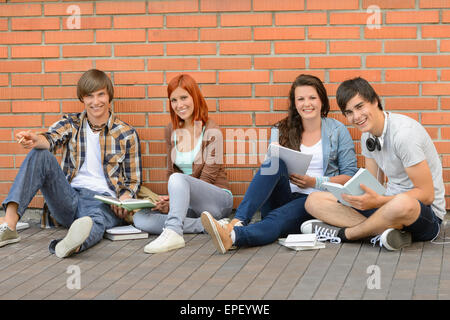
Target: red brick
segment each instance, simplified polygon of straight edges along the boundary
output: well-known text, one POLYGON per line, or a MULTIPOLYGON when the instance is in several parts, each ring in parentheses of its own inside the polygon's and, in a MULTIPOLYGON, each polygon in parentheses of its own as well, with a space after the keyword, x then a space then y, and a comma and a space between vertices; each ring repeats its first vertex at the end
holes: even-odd
POLYGON ((44 113, 48 112, 55 113, 60 112, 59 101, 17 101, 17 100, 12 102, 12 113, 33 113, 40 112, 44 113))
POLYGON ((414 55, 406 56, 396 56, 398 55, 392 56, 366 56, 366 68, 386 68, 393 67, 391 68, 398 67, 418 67, 418 57, 414 55))
POLYGON ((101 70, 108 71, 122 71, 139 70, 143 71, 145 68, 145 64, 144 59, 113 59, 109 60, 97 60, 96 63, 96 67, 101 70))
POLYGON ((41 62, 39 61, 25 61, 21 60, 23 61, 0 61, 0 68, 1 72, 41 72, 41 62))
POLYGON ((183 28, 204 27, 217 27, 217 21, 218 17, 215 15, 201 14, 203 15, 170 15, 166 16, 166 28, 183 28))
MULTIPOLYGON (((9 101, 0 101, 0 113, 11 113, 11 102, 9 101)), ((0 130, 0 139, 1 137, 2 132, 0 130)))
POLYGON ((123 87, 119 86, 115 86, 115 98, 119 99, 122 98, 144 98, 145 96, 145 87, 141 86, 127 86, 123 87))
POLYGON ((59 18, 11 18, 11 26, 12 30, 56 30, 60 28, 60 23, 59 18))
POLYGON ((450 127, 445 127, 447 128, 441 128, 441 138, 446 140, 450 140, 450 127))
POLYGON ((450 110, 450 98, 446 98, 442 97, 441 100, 441 108, 446 110, 450 110))
POLYGON ((450 33, 450 25, 430 25, 428 26, 421 26, 422 32, 422 38, 447 38, 450 33))
POLYGON ((284 54, 295 53, 299 54, 312 53, 326 53, 326 42, 320 41, 303 41, 299 42, 275 42, 275 54, 284 54))
POLYGON ((417 35, 417 27, 393 26, 388 27, 384 26, 379 29, 373 29, 371 30, 367 28, 364 29, 364 34, 366 39, 396 39, 409 38, 416 39, 417 35))
MULTIPOLYGON (((85 16, 81 17, 79 28, 84 30, 89 29, 104 29, 111 28, 112 24, 112 17, 83 17, 85 16)), ((72 23, 68 25, 68 20, 73 18, 70 17, 66 17, 68 18, 63 18, 63 29, 67 30, 71 30, 73 27, 72 28, 72 23)))
POLYGON ((11 54, 12 58, 59 58, 59 46, 15 46, 11 48, 11 54))
POLYGON ((195 42, 197 43, 170 44, 170 43, 166 45, 166 53, 168 56, 173 55, 216 55, 216 43, 201 43, 195 42))
POLYGON ((146 123, 145 116, 144 114, 132 113, 134 114, 118 114, 118 118, 128 124, 134 127, 144 127, 146 123))
POLYGON ((8 58, 8 47, 0 47, 0 58, 8 58))
POLYGON ((42 116, 40 115, 0 115, 0 127, 11 127, 12 122, 13 123, 15 127, 26 127, 24 128, 33 127, 40 127, 42 124, 42 116))
POLYGON ((9 78, 8 74, 0 74, 0 86, 8 86, 9 84, 9 78))
POLYGON ((417 11, 386 11, 386 24, 403 24, 412 23, 416 24, 423 23, 439 23, 439 11, 429 11, 421 10, 419 15, 417 11))
POLYGON ((127 29, 132 28, 162 28, 164 24, 164 16, 114 16, 114 28, 119 29, 123 28, 127 29))
POLYGON ((115 45, 114 50, 115 56, 120 56, 118 57, 125 56, 162 56, 164 53, 164 44, 128 44, 126 45, 115 45))
POLYGON ((382 9, 414 9, 415 7, 415 0, 404 0, 400 1, 384 0, 363 0, 363 1, 362 5, 364 9, 366 9, 370 6, 375 5, 381 8, 382 9))
POLYGON ((424 81, 437 81, 437 70, 413 69, 411 70, 385 70, 385 77, 386 81, 395 81, 399 82, 406 81, 418 81, 416 82, 424 81))
POLYGON ((237 123, 239 123, 239 125, 245 125, 250 126, 253 122, 252 117, 250 113, 227 113, 222 112, 218 113, 210 113, 209 116, 210 117, 220 126, 232 126, 236 124, 237 123))
POLYGON ((257 84, 259 85, 255 85, 255 96, 258 97, 264 96, 267 97, 287 97, 290 89, 290 85, 278 84, 271 85, 267 85, 257 84))
POLYGON ((420 0, 419 7, 420 8, 427 8, 425 9, 434 8, 440 9, 443 8, 450 8, 450 2, 447 0, 420 0))
POLYGON ((5 100, 22 99, 41 99, 41 88, 35 87, 13 87, 11 88, 0 88, 0 100, 5 99, 5 100))
POLYGON ((39 16, 42 14, 41 9, 41 5, 39 4, 1 4, 0 16, 8 17, 27 16, 39 16))
POLYGON ((361 66, 361 58, 357 56, 328 56, 324 57, 310 57, 309 60, 310 61, 309 66, 311 68, 357 68, 361 66))
POLYGON ((135 29, 131 30, 96 30, 96 41, 99 42, 144 42, 146 39, 146 31, 139 29, 135 29))
POLYGON ((209 98, 210 97, 250 97, 252 93, 251 85, 237 85, 232 84, 228 85, 203 85, 201 89, 204 96, 209 98))
MULTIPOLYGON (((60 16, 71 15, 74 13, 70 11, 68 13, 67 11, 71 4, 61 3, 57 3, 53 4, 44 4, 44 15, 53 16, 60 16)), ((93 3, 91 2, 85 2, 83 3, 79 3, 75 4, 80 8, 80 14, 83 15, 91 15, 94 13, 93 10, 93 3)))
POLYGON ((438 56, 422 56, 421 59, 422 63, 422 67, 426 68, 430 67, 437 68, 450 67, 450 55, 442 55, 438 56))
POLYGON ((385 52, 388 53, 392 52, 396 53, 397 52, 401 53, 412 52, 437 52, 437 40, 396 40, 394 41, 385 41, 385 52))
POLYGON ((330 53, 353 53, 358 52, 362 53, 381 52, 382 50, 382 41, 330 41, 329 43, 330 49, 330 53))
POLYGON ((404 98, 406 97, 399 98, 394 97, 390 98, 384 98, 385 103, 384 108, 387 110, 436 110, 437 108, 438 102, 436 98, 422 98, 418 97, 412 98, 404 98))
POLYGON ((272 13, 255 13, 251 14, 221 14, 221 26, 224 27, 249 26, 268 26, 272 25, 272 13))
POLYGON ((435 83, 431 84, 427 83, 423 83, 422 86, 422 95, 449 95, 450 93, 450 84, 448 83, 435 83))
POLYGON ((308 28, 308 39, 360 39, 360 31, 359 27, 324 27, 314 26, 308 28))
POLYGON ((225 1, 221 0, 200 0, 200 12, 214 12, 237 11, 251 11, 251 0, 229 0, 225 1))
POLYGON ((256 113, 255 116, 255 124, 258 126, 271 126, 286 117, 288 115, 285 113, 280 113, 276 112, 278 113, 256 113))
POLYGON ((361 12, 331 12, 330 15, 330 24, 333 25, 337 24, 342 25, 366 25, 368 21, 372 14, 371 13, 361 12))
POLYGON ((48 86, 59 85, 59 75, 55 73, 45 73, 43 74, 11 74, 12 80, 11 79, 12 86, 48 86))
POLYGON ((0 19, 0 31, 7 31, 9 27, 8 26, 8 19, 6 18, 2 19, 0 19))
MULTIPOLYGON (((233 28, 227 29, 229 28, 211 29, 206 28, 200 30, 200 40, 203 41, 229 41, 227 40, 239 41, 252 40, 252 33, 251 28, 233 28)), ((185 39, 182 41, 189 41, 189 39, 185 39)), ((256 39, 256 36, 254 40, 262 40, 260 39, 256 39)), ((197 40, 196 38, 191 40, 197 40)), ((196 35, 197 30, 194 34, 196 35)))
POLYGON ((160 72, 126 72, 124 73, 115 73, 114 78, 114 83, 117 84, 162 84, 164 80, 163 74, 160 72))
POLYGON ((68 101, 70 100, 64 100, 66 101, 62 101, 62 113, 71 113, 82 112, 84 109, 85 108, 83 104, 78 100, 68 101))
POLYGON ((222 111, 270 111, 270 101, 267 99, 228 99, 226 100, 219 100, 219 110, 222 111))
POLYGON ((441 80, 444 81, 450 81, 450 70, 448 69, 444 69, 442 70, 441 71, 441 80))
POLYGON ((178 72, 172 72, 168 71, 167 73, 166 71, 166 82, 168 83, 173 78, 181 73, 186 73, 190 75, 195 79, 197 83, 201 84, 202 83, 216 83, 216 72, 214 71, 198 71, 178 72))
POLYGON ((450 52, 450 40, 446 40, 442 39, 440 45, 440 51, 443 52, 450 52))
POLYGON ((44 87, 44 99, 75 99, 77 98, 76 91, 76 87, 44 87))
POLYGON ((306 9, 309 10, 344 10, 359 9, 359 0, 342 0, 338 1, 332 0, 307 0, 306 9))
POLYGON ((253 3, 253 10, 256 11, 277 11, 300 10, 304 10, 304 1, 281 0, 254 0, 253 3))
POLYGON ((111 45, 66 45, 62 47, 63 51, 63 57, 110 57, 112 53, 111 45))
POLYGON ((305 27, 269 27, 265 28, 261 27, 262 28, 254 28, 254 40, 301 40, 305 39, 305 27))
POLYGON ((211 69, 250 69, 252 64, 250 58, 200 58, 200 69, 204 70, 211 69))
POLYGON ((345 81, 345 80, 357 77, 361 77, 365 79, 370 82, 379 82, 381 79, 381 71, 377 70, 363 70, 357 69, 359 70, 330 70, 329 73, 329 81, 332 82, 337 82, 339 83, 345 81))
POLYGON ((442 21, 440 22, 446 23, 450 23, 450 10, 446 10, 442 12, 442 21))
POLYGON ((96 2, 96 15, 107 14, 115 15, 120 14, 142 14, 146 13, 146 3, 141 1, 131 2, 133 1, 126 1, 120 2, 116 1, 112 2, 96 2))
POLYGON ((163 85, 152 85, 148 86, 148 98, 167 98, 167 86, 163 85))
POLYGON ((65 72, 61 74, 61 85, 76 85, 78 81, 82 74, 81 72, 79 73, 75 73, 69 72, 71 73, 65 73, 65 72))
POLYGON ((296 26, 299 25, 327 25, 327 14, 325 13, 306 12, 308 13, 275 13, 275 25, 283 26, 290 25, 296 26))
POLYGON ((319 78, 320 79, 324 79, 325 77, 325 72, 322 70, 313 70, 309 69, 305 70, 297 69, 295 70, 273 70, 273 82, 276 83, 278 82, 291 83, 295 80, 296 77, 303 73, 313 75, 319 78))
POLYGON ((385 84, 381 83, 381 84, 376 83, 378 84, 373 84, 373 86, 376 92, 377 92, 379 96, 418 96, 419 94, 419 85, 417 84, 401 84, 393 83, 385 84))
POLYGON ((301 57, 284 57, 286 58, 278 57, 273 58, 269 57, 254 57, 254 69, 298 69, 305 68, 305 58, 301 57))
POLYGON ((11 129, 0 129, 0 141, 9 141, 13 138, 12 131, 11 129))
POLYGON ((35 31, 21 32, 16 31, 14 32, 0 32, 0 44, 40 44, 42 41, 42 32, 35 31))
POLYGON ((115 100, 114 103, 114 112, 122 112, 126 113, 133 112, 160 112, 164 111, 163 101, 151 100, 115 100))
POLYGON ((170 115, 169 113, 165 113, 161 114, 151 113, 148 117, 148 125, 153 127, 154 126, 165 126, 171 121, 170 119, 170 115))
POLYGON ((245 54, 253 54, 251 55, 260 54, 270 54, 271 49, 270 42, 252 42, 238 43, 234 42, 228 43, 220 43, 220 55, 232 55, 236 54, 240 55, 245 54))
MULTIPOLYGON (((93 31, 80 31, 77 30, 73 31, 45 31, 45 43, 82 43, 87 42, 85 43, 90 43, 94 41, 94 35, 93 31)), ((97 40, 98 42, 98 37, 97 40)))
POLYGON ((178 59, 176 58, 151 58, 147 60, 147 69, 150 70, 196 70, 198 67, 197 59, 191 58, 178 59))
POLYGON ((155 42, 159 42, 182 41, 198 41, 198 33, 197 29, 169 29, 171 30, 149 29, 148 32, 148 41, 155 42))
MULTIPOLYGON (((14 157, 12 156, 1 156, 0 159, 0 168, 14 168, 14 157)), ((7 193, 6 191, 5 193, 7 193)))
POLYGON ((51 72, 72 71, 85 71, 93 67, 92 62, 91 60, 46 60, 44 63, 45 72, 51 72))
POLYGON ((185 13, 190 12, 197 12, 199 9, 198 5, 200 1, 196 0, 181 0, 177 1, 176 5, 174 5, 173 0, 169 0, 165 1, 148 1, 148 13, 152 14, 159 13, 174 13, 181 12, 185 13))
POLYGON ((219 83, 252 83, 265 82, 269 82, 270 78, 270 75, 268 71, 220 71, 219 74, 219 83))

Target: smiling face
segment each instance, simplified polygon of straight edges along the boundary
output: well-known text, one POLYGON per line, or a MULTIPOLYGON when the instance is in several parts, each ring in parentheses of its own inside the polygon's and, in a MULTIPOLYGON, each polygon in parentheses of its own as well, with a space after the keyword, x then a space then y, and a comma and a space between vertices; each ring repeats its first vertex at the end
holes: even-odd
POLYGON ((376 136, 381 136, 383 131, 384 123, 384 115, 382 110, 378 106, 377 100, 372 103, 365 100, 358 94, 349 100, 346 106, 344 113, 345 116, 350 123, 362 132, 368 132, 376 136))
POLYGON ((88 118, 93 124, 99 125, 105 123, 109 117, 110 100, 106 87, 97 91, 88 94, 83 96, 82 100, 85 106, 88 118))
POLYGON ((192 96, 187 91, 180 87, 178 87, 170 94, 170 101, 171 107, 178 117, 179 117, 186 122, 190 122, 193 120, 194 104, 192 96))
POLYGON ((321 117, 321 113, 322 103, 318 94, 315 88, 311 86, 299 86, 295 88, 295 105, 298 112, 303 120, 309 120, 316 119, 321 117))

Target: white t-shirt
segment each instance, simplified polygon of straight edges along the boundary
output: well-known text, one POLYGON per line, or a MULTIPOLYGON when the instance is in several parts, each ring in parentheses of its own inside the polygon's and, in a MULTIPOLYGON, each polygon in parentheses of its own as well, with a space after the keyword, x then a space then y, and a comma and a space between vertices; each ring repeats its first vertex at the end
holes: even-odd
MULTIPOLYGON (((314 145, 309 147, 302 144, 300 148, 301 152, 307 154, 312 154, 313 156, 309 166, 307 170, 306 175, 313 177, 323 176, 323 160, 322 139, 314 145)), ((313 192, 318 190, 314 188, 301 188, 294 184, 290 182, 291 192, 297 192, 305 194, 309 194, 313 192)))
POLYGON ((71 183, 72 187, 84 188, 101 193, 105 193, 106 192, 115 197, 115 193, 109 188, 104 174, 101 159, 101 155, 99 138, 100 134, 92 131, 89 125, 87 125, 86 135, 87 133, 86 142, 86 156, 83 164, 71 183))
POLYGON ((442 173, 442 166, 439 156, 431 139, 424 127, 412 118, 398 114, 389 113, 387 119, 381 141, 383 141, 381 150, 372 152, 368 151, 366 144, 366 140, 370 137, 370 133, 362 133, 361 140, 362 153, 365 157, 374 159, 379 167, 384 172, 388 179, 386 195, 396 195, 410 190, 415 187, 404 169, 426 160, 430 169, 433 179, 435 198, 432 204, 432 208, 434 212, 439 218, 443 219, 446 213, 445 206, 445 190, 442 173))

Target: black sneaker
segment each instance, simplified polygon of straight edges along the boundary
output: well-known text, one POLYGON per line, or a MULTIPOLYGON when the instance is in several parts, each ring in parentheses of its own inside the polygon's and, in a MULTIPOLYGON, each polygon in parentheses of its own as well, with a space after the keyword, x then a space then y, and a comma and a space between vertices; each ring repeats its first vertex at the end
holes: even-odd
POLYGON ((386 230, 382 234, 372 238, 371 242, 375 245, 380 240, 380 246, 384 246, 388 250, 392 251, 399 250, 404 247, 411 245, 412 241, 411 233, 406 231, 402 231, 397 229, 390 228, 386 230))

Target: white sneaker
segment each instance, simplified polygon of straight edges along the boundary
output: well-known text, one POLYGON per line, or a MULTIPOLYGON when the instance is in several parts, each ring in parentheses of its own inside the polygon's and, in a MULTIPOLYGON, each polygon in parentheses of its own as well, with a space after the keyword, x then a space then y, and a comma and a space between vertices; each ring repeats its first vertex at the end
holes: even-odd
POLYGON ((181 248, 185 246, 184 238, 174 231, 168 228, 164 228, 162 233, 154 240, 148 244, 144 248, 144 253, 159 253, 181 248))
POLYGON ((64 258, 69 256, 73 254, 77 248, 79 248, 88 237, 92 228, 93 224, 92 218, 88 216, 83 217, 75 220, 70 227, 65 237, 60 241, 58 243, 55 248, 55 252, 56 256, 60 258, 64 258))
POLYGON ((385 230, 382 234, 375 237, 370 240, 374 247, 379 240, 380 246, 384 246, 387 250, 394 251, 402 249, 404 247, 411 245, 412 241, 411 233, 409 232, 399 230, 391 228, 385 230))

